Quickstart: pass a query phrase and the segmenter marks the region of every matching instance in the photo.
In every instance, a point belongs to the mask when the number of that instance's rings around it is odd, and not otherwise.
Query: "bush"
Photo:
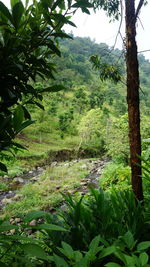
[[[107,164],[103,171],[103,172],[100,178],[100,187],[105,190],[109,190],[113,187],[115,186],[115,189],[122,190],[130,188],[131,172],[131,170],[129,166],[126,166],[126,167],[122,164],[117,164],[112,162],[108,164]]]

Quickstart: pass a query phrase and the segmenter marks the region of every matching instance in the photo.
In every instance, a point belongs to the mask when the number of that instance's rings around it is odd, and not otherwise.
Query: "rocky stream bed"
[[[44,173],[44,172],[48,166],[43,166],[45,167],[38,167],[26,172],[19,176],[15,177],[5,177],[6,182],[9,184],[8,190],[6,191],[0,190],[0,210],[2,210],[5,206],[13,201],[15,201],[19,200],[21,196],[19,193],[19,189],[29,182],[32,183],[36,182]],[[88,188],[90,185],[94,187],[98,187],[98,181],[104,167],[108,162],[108,160],[104,159],[96,159],[98,160],[86,159],[83,168],[87,169],[89,173],[85,178],[81,180],[80,187],[77,188],[73,190],[70,190],[71,195],[72,194],[76,192],[81,192],[81,194],[85,194],[88,192]],[[70,162],[61,162],[55,161],[51,163],[51,166],[56,167],[54,166],[64,165],[68,164],[68,166],[72,163]],[[88,165],[88,163],[92,163],[90,165],[90,169],[88,169]],[[77,159],[76,162],[80,161],[80,159]]]

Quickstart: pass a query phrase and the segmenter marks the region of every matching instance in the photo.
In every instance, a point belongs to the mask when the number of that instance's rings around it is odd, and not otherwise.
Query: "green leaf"
[[[22,105],[18,105],[16,109],[15,110],[13,118],[13,122],[14,130],[17,131],[18,131],[18,129],[23,121],[24,119],[24,112],[22,107],[20,106]]]
[[[86,8],[82,8],[82,12],[87,14],[90,15],[90,11]]]
[[[36,244],[26,244],[21,246],[22,248],[25,252],[26,253],[32,256],[33,257],[35,257],[39,259],[48,260],[48,257],[43,248]]]
[[[69,267],[69,266],[66,261],[62,258],[55,254],[54,253],[53,259],[54,257],[54,261],[56,265],[56,267]]]
[[[12,11],[13,19],[15,28],[17,29],[18,28],[21,21],[22,16],[24,12],[24,7],[21,1],[17,3],[13,6]]]
[[[63,32],[59,32],[55,33],[52,33],[51,36],[63,38],[66,38],[73,39],[71,36]]]
[[[134,247],[135,243],[132,233],[129,231],[124,235],[123,239],[130,250],[131,249]]]
[[[27,148],[20,144],[15,142],[12,142],[12,145],[16,146],[18,148],[22,149],[27,150]]]
[[[118,264],[113,262],[110,262],[106,264],[105,267],[120,267],[122,266]]]
[[[13,23],[13,19],[11,13],[10,13],[8,8],[0,1],[0,12],[8,19]]]
[[[24,122],[20,125],[20,126],[15,133],[16,135],[21,132],[21,131],[35,122],[36,121],[29,120]]]
[[[1,162],[0,163],[0,170],[6,172],[8,172],[6,165]]]
[[[140,254],[139,258],[142,265],[143,266],[148,263],[148,261],[149,257],[147,253],[144,252]]]
[[[18,229],[18,226],[14,225],[0,225],[0,232],[8,231],[14,229]]]
[[[62,90],[66,90],[66,87],[62,85],[53,85],[53,86],[41,89],[41,92],[57,92]]]
[[[114,246],[109,246],[111,247],[104,248],[100,254],[99,257],[99,259],[103,258],[115,252],[116,251],[116,247]]]
[[[74,255],[74,252],[71,246],[65,242],[61,241],[63,242],[60,244],[62,244],[63,250],[61,250],[61,253],[63,251],[63,254],[69,258],[69,259],[73,259]]]
[[[79,1],[72,5],[73,8],[92,8],[93,6],[94,5],[88,2],[89,1],[82,0],[80,1]]]
[[[146,241],[139,243],[137,247],[138,252],[139,251],[148,249],[150,246],[150,241]]]
[[[44,230],[53,231],[69,231],[64,228],[57,225],[51,224],[39,224],[41,225],[33,226],[31,227],[34,229]]]
[[[28,213],[27,213],[25,217],[24,218],[24,222],[29,222],[33,220],[33,219],[37,219],[43,217],[44,217],[48,214],[46,212],[42,211],[32,211]]]
[[[100,236],[99,235],[95,237],[91,242],[89,246],[90,249],[94,251],[96,251],[94,250],[98,247],[100,240]]]

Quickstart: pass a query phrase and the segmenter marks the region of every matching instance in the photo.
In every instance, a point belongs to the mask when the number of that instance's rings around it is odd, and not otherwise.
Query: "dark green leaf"
[[[24,7],[22,3],[23,2],[19,2],[15,4],[12,9],[12,13],[14,22],[15,29],[16,27],[17,29],[21,21],[22,16],[24,12]]]
[[[41,92],[57,92],[63,90],[67,90],[65,89],[67,88],[62,85],[53,85],[53,86],[41,89]]]
[[[13,19],[11,14],[10,13],[8,8],[0,1],[0,12],[8,19],[13,23]]]
[[[1,162],[0,163],[0,170],[6,172],[8,171],[6,165]]]

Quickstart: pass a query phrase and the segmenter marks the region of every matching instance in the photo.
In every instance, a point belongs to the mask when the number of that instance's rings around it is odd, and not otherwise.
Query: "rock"
[[[24,196],[21,194],[17,194],[13,197],[13,201],[14,199],[15,201],[20,199]]]
[[[17,177],[13,179],[13,182],[18,183],[24,184],[22,183],[24,183],[24,179],[19,177]]]
[[[51,163],[51,167],[55,167],[58,163],[59,162],[55,161]]]
[[[32,178],[31,177],[30,181],[35,181],[36,182],[39,178],[39,176],[36,176]]]
[[[32,174],[33,174],[34,171],[32,170],[27,173]]]
[[[36,220],[32,220],[29,224],[31,226],[36,226]]]
[[[10,232],[12,235],[15,234],[16,230],[15,229],[11,229]]]
[[[86,164],[85,165],[84,163],[81,167],[82,169],[86,169],[87,171],[88,167]]]
[[[17,217],[16,219],[15,217],[15,222],[18,223],[22,222],[21,221],[21,218]]]
[[[4,198],[4,200],[3,198],[1,202],[3,202],[1,203],[5,205],[8,204],[12,203],[13,200],[11,198],[7,199],[9,198]]]
[[[86,186],[87,184],[87,182],[81,182],[80,185],[82,186]]]
[[[62,165],[65,167],[69,167],[70,165],[70,163],[68,162]]]

